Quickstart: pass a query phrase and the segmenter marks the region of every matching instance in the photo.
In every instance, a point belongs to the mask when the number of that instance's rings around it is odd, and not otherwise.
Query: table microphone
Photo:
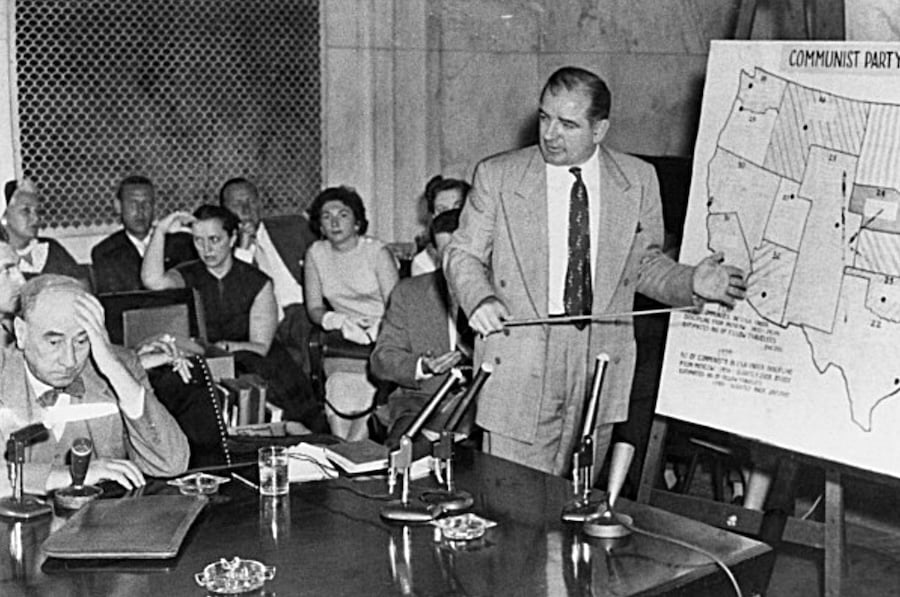
[[[583,522],[597,515],[597,505],[590,501],[594,455],[594,448],[593,435],[595,430],[599,400],[606,369],[609,361],[609,356],[605,353],[599,353],[596,358],[594,374],[592,384],[591,396],[585,406],[581,439],[573,455],[573,499],[564,506],[561,516],[564,521],[573,522]]]
[[[491,364],[483,363],[466,391],[459,401],[441,432],[440,439],[433,445],[433,454],[436,460],[436,476],[445,484],[445,488],[427,492],[421,497],[426,503],[439,505],[444,512],[453,512],[467,509],[473,505],[474,500],[471,494],[463,490],[455,489],[452,462],[454,451],[454,444],[455,434],[470,405],[492,373]]]
[[[25,460],[25,446],[47,438],[49,430],[41,423],[34,423],[11,433],[7,442],[6,455],[9,479],[12,490],[12,496],[0,499],[0,516],[17,520],[26,520],[52,513],[52,507],[32,497],[24,495],[24,486],[23,467]]]
[[[58,508],[69,510],[77,510],[101,495],[102,491],[99,487],[92,485],[85,485],[85,481],[93,451],[93,445],[91,439],[84,437],[78,437],[72,444],[71,449],[70,472],[72,479],[72,485],[54,491],[54,502]]]
[[[606,508],[592,517],[584,521],[583,529],[586,534],[593,537],[603,539],[621,539],[631,534],[630,528],[633,523],[632,517],[614,510],[614,507],[622,488],[636,448],[632,444],[624,442],[617,442],[613,447],[610,465],[610,471],[607,486],[607,501]]]
[[[381,517],[388,521],[401,522],[427,522],[436,518],[442,512],[439,506],[422,504],[412,505],[409,500],[409,471],[412,461],[412,440],[432,414],[440,405],[455,385],[463,380],[463,376],[459,368],[453,368],[445,380],[401,437],[399,447],[390,454],[388,478],[388,493],[393,493],[398,473],[402,477],[401,486],[401,499],[390,502],[381,510]]]

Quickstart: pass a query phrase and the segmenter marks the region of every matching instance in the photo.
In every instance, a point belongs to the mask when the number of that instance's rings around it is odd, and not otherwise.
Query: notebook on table
[[[73,515],[64,525],[45,540],[43,550],[50,557],[73,559],[107,558],[124,559],[130,558],[153,559],[170,558],[176,556],[187,532],[208,501],[206,496],[154,495],[135,498],[95,500]]]

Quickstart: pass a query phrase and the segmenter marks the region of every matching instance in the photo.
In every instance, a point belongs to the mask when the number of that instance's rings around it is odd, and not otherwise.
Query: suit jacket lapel
[[[640,188],[631,184],[608,151],[601,144],[599,153],[601,198],[598,246],[598,256],[593,281],[593,313],[600,313],[606,311],[624,269],[634,236],[633,232],[639,224],[639,215],[641,198],[639,194]]]
[[[509,191],[501,190],[501,205],[511,241],[513,253],[516,257],[520,275],[524,281],[534,313],[529,315],[540,317],[547,315],[548,277],[548,255],[546,191],[546,179],[544,162],[536,145],[530,159],[523,169],[521,179]],[[526,314],[513,314],[520,317]]]

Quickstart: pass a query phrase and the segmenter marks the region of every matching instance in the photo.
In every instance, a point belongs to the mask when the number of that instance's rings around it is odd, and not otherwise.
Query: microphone
[[[455,385],[463,380],[463,376],[458,368],[453,368],[445,380],[401,437],[399,447],[390,454],[388,477],[388,493],[392,494],[396,485],[396,478],[398,474],[402,477],[401,498],[388,503],[381,511],[381,517],[387,521],[400,522],[425,522],[435,519],[440,513],[440,508],[433,506],[414,506],[409,501],[409,471],[412,461],[412,439],[421,429],[427,420],[440,405]]]
[[[601,353],[596,356],[594,374],[592,384],[591,395],[584,408],[581,440],[573,455],[573,500],[564,506],[562,513],[562,520],[572,522],[583,522],[597,515],[596,510],[590,500],[594,454],[593,432],[595,428],[600,395],[605,374],[609,361],[609,354]]]
[[[84,437],[75,439],[71,448],[70,472],[72,479],[72,485],[54,492],[54,502],[58,508],[69,510],[77,510],[102,494],[102,489],[92,485],[85,485],[85,481],[93,451],[93,445],[91,439]]]
[[[42,423],[34,423],[15,431],[11,432],[8,440],[20,443],[26,446],[48,438],[49,434],[46,426]],[[10,460],[9,444],[7,450],[7,459]]]
[[[472,381],[469,387],[457,405],[444,428],[452,432],[456,430],[469,407],[470,404],[492,373],[493,369],[489,363],[485,362],[481,366]]]
[[[454,485],[452,462],[454,451],[454,445],[455,433],[470,405],[494,370],[488,363],[483,363],[473,379],[469,387],[459,401],[441,432],[439,440],[434,444],[433,454],[437,461],[435,471],[438,481],[445,484],[445,488],[439,490],[426,492],[422,497],[425,502],[439,506],[445,512],[452,512],[465,510],[472,506],[474,502],[472,495],[465,491],[456,489]]]
[[[12,490],[12,496],[0,499],[0,516],[17,520],[27,520],[52,513],[52,507],[30,496],[24,496],[24,483],[23,468],[25,460],[25,449],[27,445],[46,439],[48,435],[47,427],[40,423],[35,423],[10,433],[6,447],[6,456],[9,480]]]

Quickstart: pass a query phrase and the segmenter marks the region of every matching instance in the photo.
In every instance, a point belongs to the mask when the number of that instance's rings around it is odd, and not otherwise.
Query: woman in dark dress
[[[287,350],[275,338],[277,323],[277,311],[272,281],[255,267],[234,258],[232,252],[237,241],[238,219],[231,211],[216,205],[203,205],[192,214],[181,212],[171,213],[158,223],[151,237],[142,265],[142,279],[145,286],[153,290],[187,287],[197,290],[201,297],[205,315],[208,341],[218,347],[234,354],[236,373],[257,373],[269,383],[267,399],[283,409],[286,419],[301,421],[315,431],[321,431],[324,421],[311,395],[305,374],[294,365]],[[189,228],[200,259],[167,270],[163,266],[165,234]]]

